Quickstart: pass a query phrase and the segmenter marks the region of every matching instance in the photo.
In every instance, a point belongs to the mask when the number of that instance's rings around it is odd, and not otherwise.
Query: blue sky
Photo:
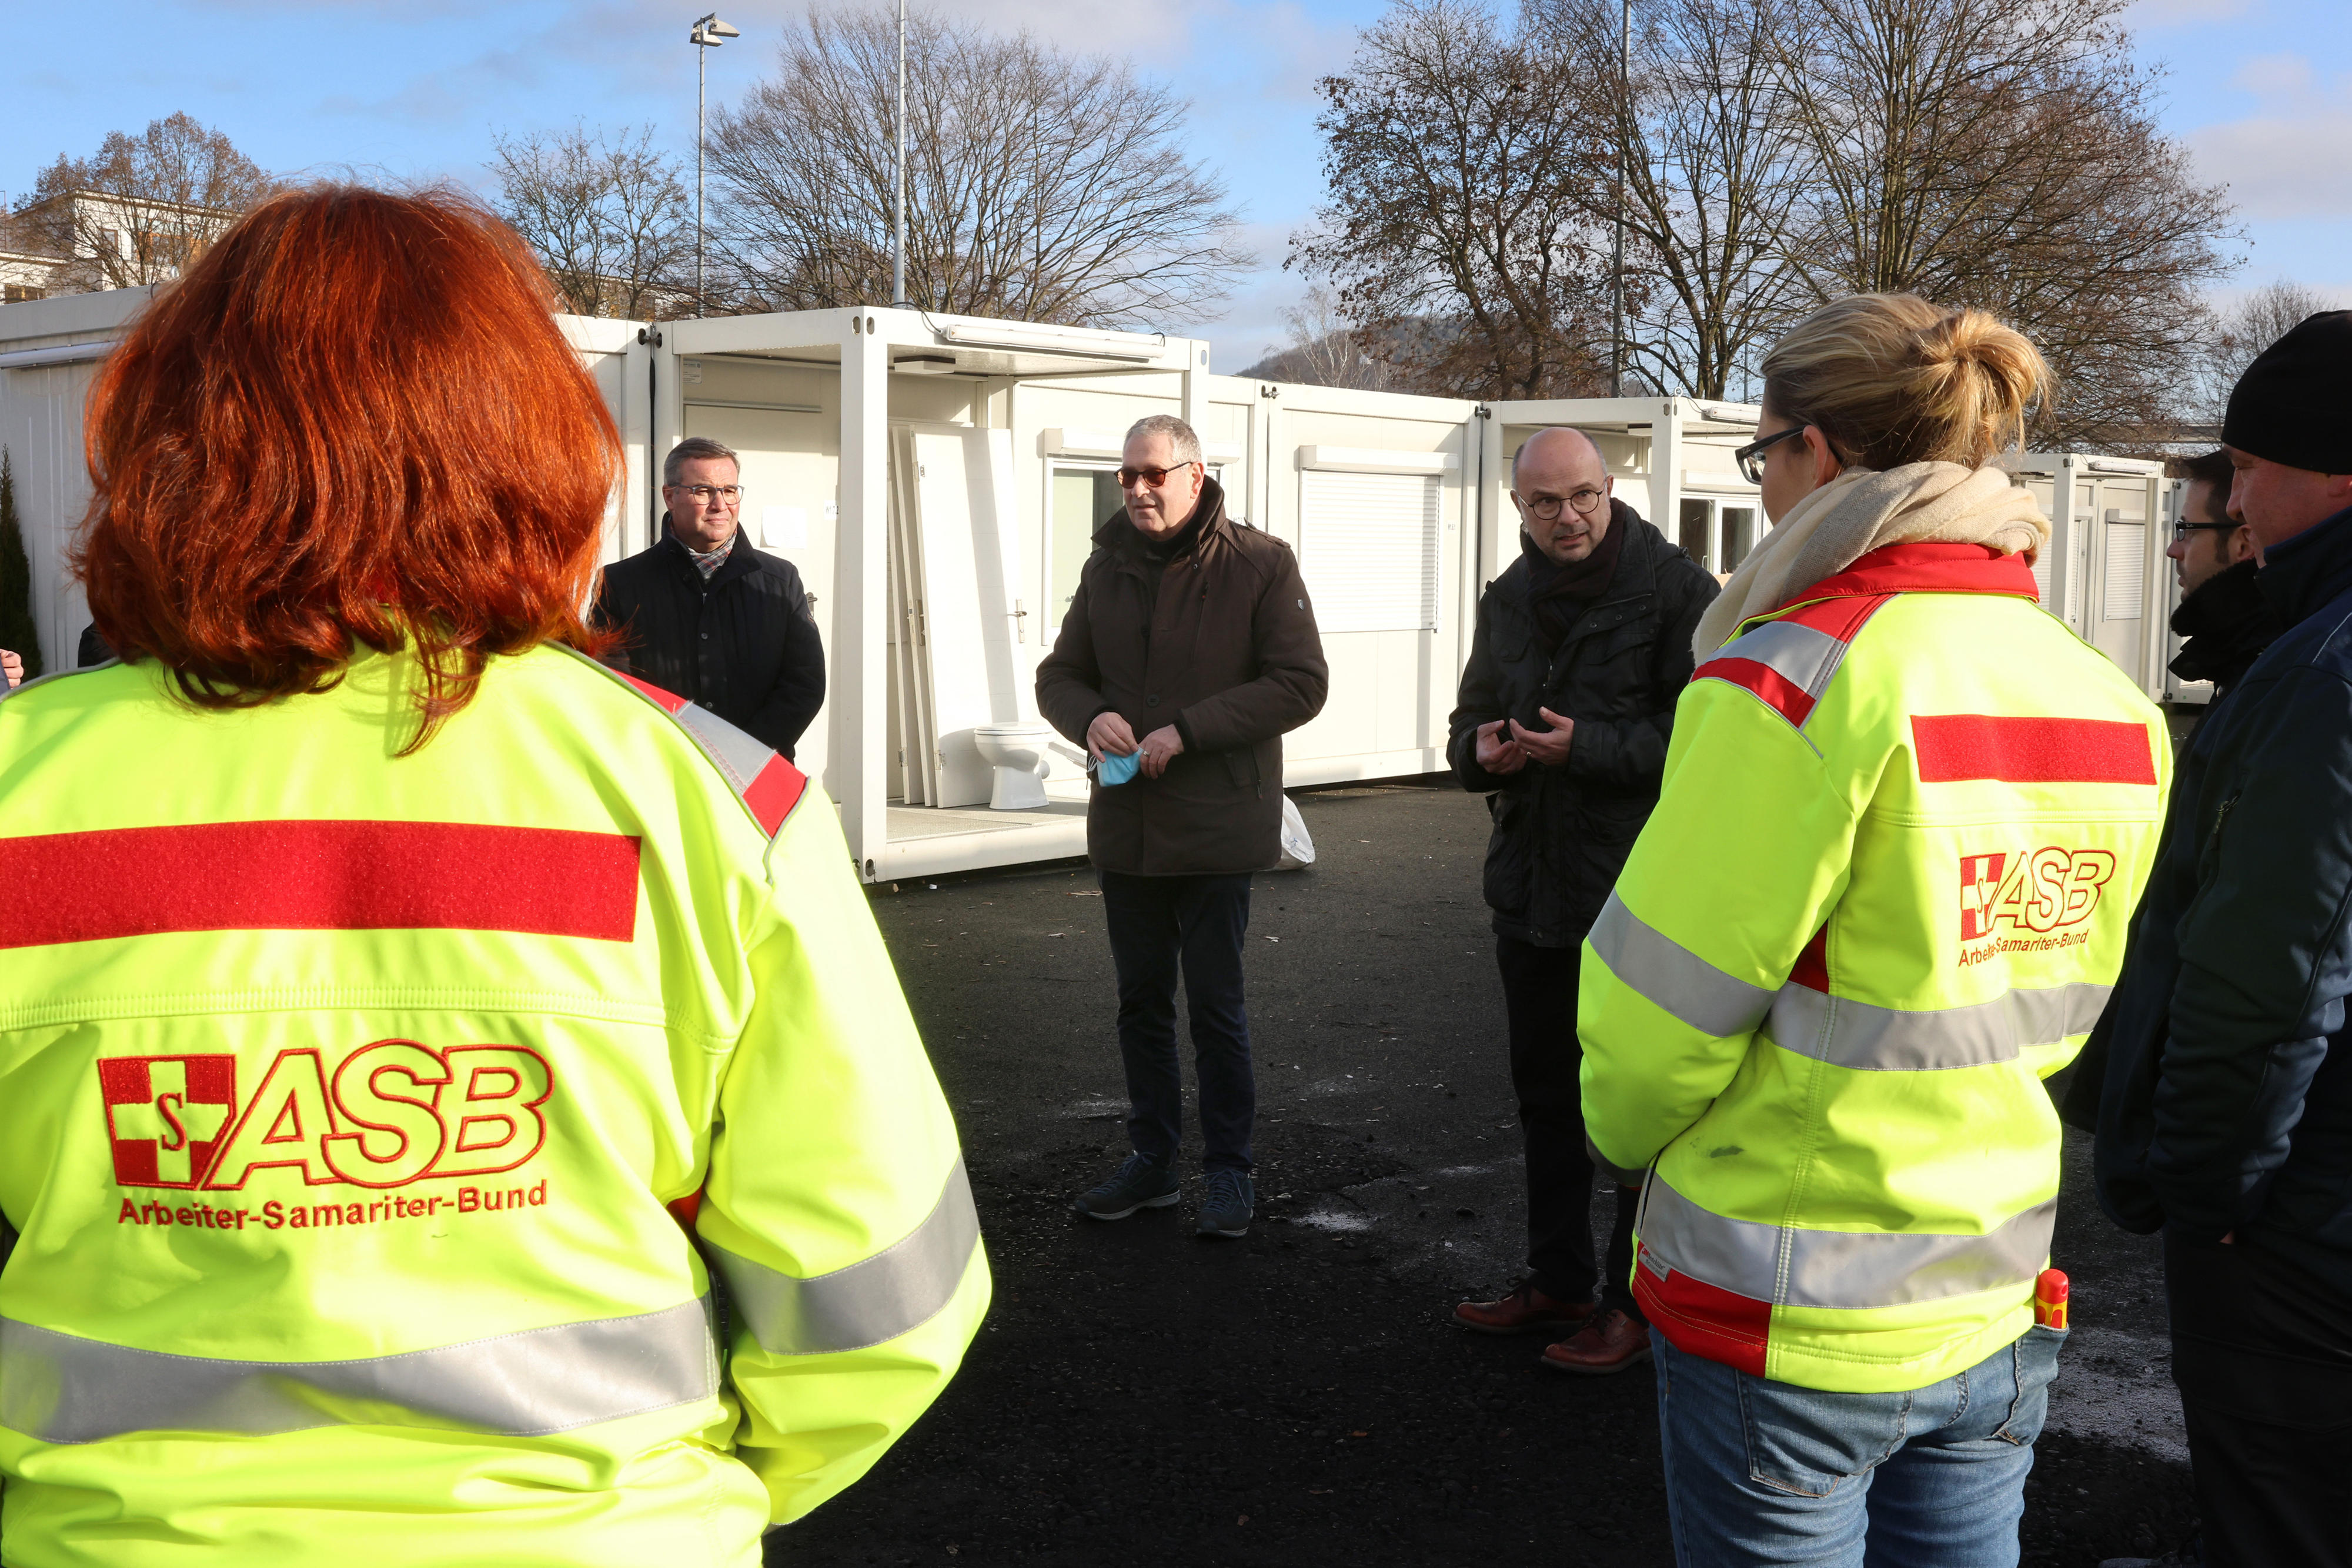
[[[125,0],[100,12],[68,13],[26,2],[0,6],[1,191],[17,197],[58,153],[89,154],[106,132],[184,109],[274,170],[478,180],[492,135],[571,122],[652,123],[675,149],[691,154],[696,53],[685,35],[701,5],[608,0]],[[2231,184],[2252,244],[2228,293],[2288,277],[2352,302],[2352,25],[2345,0],[2141,0],[2127,16],[2143,57],[2168,68],[2165,123],[2189,145],[2204,178]],[[1280,269],[1288,235],[1307,217],[1319,193],[1312,83],[1346,62],[1356,28],[1384,8],[1373,0],[1174,0],[1149,36],[1139,36],[1133,0],[940,0],[940,8],[1010,29],[1026,26],[1068,47],[1120,51],[1193,99],[1197,152],[1225,175],[1263,264],[1206,328],[1219,369],[1237,371],[1282,337],[1281,313],[1302,286]],[[729,0],[720,13],[745,34],[709,59],[712,101],[729,100],[769,65],[777,31],[807,0]]]

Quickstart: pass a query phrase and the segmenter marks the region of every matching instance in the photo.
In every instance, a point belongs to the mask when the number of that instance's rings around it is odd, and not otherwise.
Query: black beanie
[[[2310,315],[2257,356],[2240,378],[2229,397],[2221,439],[2227,446],[2272,462],[2322,474],[2352,474],[2352,310],[2333,310]]]

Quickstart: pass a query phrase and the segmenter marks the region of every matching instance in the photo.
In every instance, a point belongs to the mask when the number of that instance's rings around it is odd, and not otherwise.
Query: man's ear
[[[2228,534],[2227,546],[2229,562],[2232,565],[2250,559],[2261,562],[2263,550],[2251,528],[2240,526]]]

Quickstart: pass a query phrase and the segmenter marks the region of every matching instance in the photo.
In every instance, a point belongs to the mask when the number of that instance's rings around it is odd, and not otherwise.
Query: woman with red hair
[[[233,1563],[750,1564],[763,1528],[801,1515],[862,1473],[951,1376],[988,1301],[988,1274],[953,1127],[822,793],[756,740],[677,699],[605,671],[583,621],[620,457],[614,424],[550,315],[547,282],[512,233],[459,198],[326,187],[281,195],[240,223],[136,321],[93,388],[86,429],[95,495],[77,559],[95,622],[121,663],[26,684],[0,709],[0,1517],[10,1565],[180,1563],[206,1550]],[[711,1304],[713,1271],[730,1298],[724,1372]]]

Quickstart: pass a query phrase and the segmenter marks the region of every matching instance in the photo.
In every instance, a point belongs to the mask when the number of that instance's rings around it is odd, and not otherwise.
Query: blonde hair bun
[[[1881,471],[1917,462],[1944,461],[1980,468],[2000,450],[2022,441],[2030,411],[2051,392],[2052,376],[2044,359],[2027,339],[1987,312],[1969,308],[1946,310],[1912,293],[1849,296],[1814,311],[1782,338],[1763,363],[1765,402],[1776,415],[1820,428],[1842,455],[1857,466]]]

